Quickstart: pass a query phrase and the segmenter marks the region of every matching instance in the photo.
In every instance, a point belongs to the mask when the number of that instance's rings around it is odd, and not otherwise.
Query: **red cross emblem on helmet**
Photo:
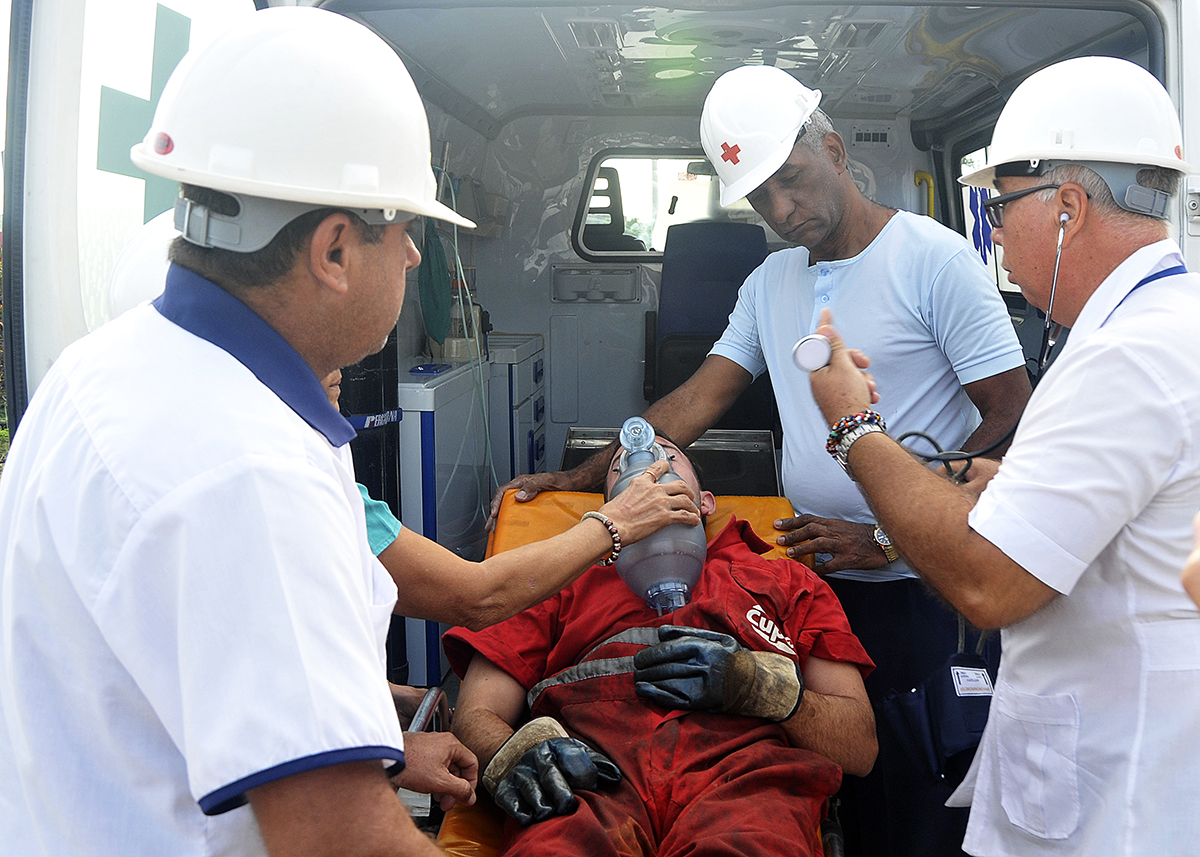
[[[721,158],[725,161],[730,162],[736,166],[739,162],[740,147],[736,144],[731,146],[726,142],[721,143],[722,153]]]

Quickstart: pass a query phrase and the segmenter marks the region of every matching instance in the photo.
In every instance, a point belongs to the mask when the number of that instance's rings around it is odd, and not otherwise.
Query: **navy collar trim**
[[[273,328],[247,305],[214,283],[188,269],[172,264],[167,274],[165,291],[152,303],[158,312],[170,321],[227,352],[241,363],[309,425],[327,438],[335,447],[344,445],[357,435],[352,427],[331,404],[320,381],[297,351]]]

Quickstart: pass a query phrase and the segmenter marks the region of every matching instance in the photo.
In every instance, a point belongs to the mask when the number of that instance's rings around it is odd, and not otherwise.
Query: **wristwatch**
[[[875,432],[885,432],[884,427],[876,423],[861,423],[852,427],[841,436],[837,443],[834,457],[851,479],[855,479],[849,466],[848,457],[851,446],[859,439],[867,434]]]
[[[874,532],[874,539],[877,544],[882,550],[886,558],[889,563],[893,562],[898,559],[899,555],[892,543],[889,537],[880,526],[876,525]]]

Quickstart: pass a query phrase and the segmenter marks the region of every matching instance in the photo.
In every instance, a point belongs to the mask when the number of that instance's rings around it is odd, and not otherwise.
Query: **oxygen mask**
[[[661,616],[687,604],[703,568],[707,547],[703,523],[695,525],[672,524],[637,542],[623,547],[615,563],[616,571],[627,585]],[[610,499],[617,496],[638,476],[659,460],[669,460],[667,453],[656,440],[653,427],[641,417],[630,417],[623,425],[620,436],[624,450],[618,458],[619,475],[610,493]],[[672,468],[658,479],[659,484],[682,479]]]

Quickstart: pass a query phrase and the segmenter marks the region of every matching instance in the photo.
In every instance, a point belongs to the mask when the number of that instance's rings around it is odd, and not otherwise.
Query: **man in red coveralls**
[[[735,517],[709,545],[703,571],[687,605],[660,617],[607,566],[596,565],[556,596],[480,633],[454,628],[444,638],[446,654],[463,681],[453,731],[487,766],[483,780],[508,814],[501,854],[672,855],[686,853],[743,855],[822,854],[818,831],[827,798],[838,790],[842,771],[862,776],[872,768],[877,750],[873,715],[861,678],[872,666],[830,588],[807,567],[790,559],[763,559],[770,547]],[[658,437],[676,472],[692,487],[703,515],[716,508],[712,493],[702,491],[690,462],[672,442]],[[611,467],[606,492],[618,475]]]

